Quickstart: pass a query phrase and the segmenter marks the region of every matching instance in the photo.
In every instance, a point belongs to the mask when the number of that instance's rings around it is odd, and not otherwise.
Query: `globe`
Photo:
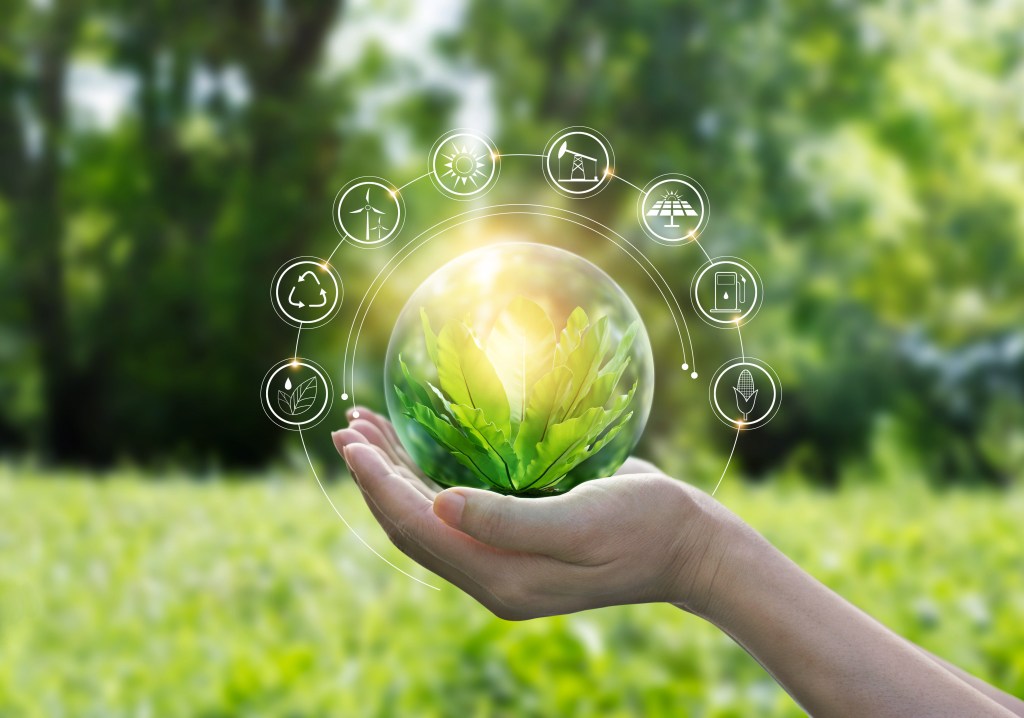
[[[493,245],[462,255],[434,272],[411,294],[395,325],[385,357],[385,392],[389,414],[404,448],[425,473],[442,486],[471,486],[519,496],[544,496],[565,492],[584,481],[613,474],[637,444],[648,418],[654,387],[653,361],[649,338],[640,316],[625,292],[602,270],[574,253],[542,244],[515,242]]]

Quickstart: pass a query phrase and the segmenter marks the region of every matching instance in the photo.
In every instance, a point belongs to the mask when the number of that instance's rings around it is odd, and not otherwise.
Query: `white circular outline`
[[[679,173],[667,173],[650,180],[641,192],[637,207],[638,218],[646,234],[653,240],[666,246],[681,246],[696,241],[704,231],[709,221],[711,207],[706,192],[697,180],[687,175]],[[660,235],[648,224],[645,209],[647,199],[650,193],[666,182],[676,182],[688,186],[699,198],[701,205],[701,213],[696,227],[683,237],[679,239],[669,239]]]
[[[697,363],[691,334],[680,304],[667,281],[654,264],[641,249],[622,235],[589,216],[563,208],[544,205],[525,204],[497,205],[473,209],[440,221],[416,236],[401,250],[409,252],[391,267],[398,254],[387,261],[366,290],[353,317],[345,347],[342,373],[343,391],[348,391],[352,407],[358,406],[355,388],[355,369],[360,333],[374,301],[387,281],[409,257],[442,233],[476,220],[500,216],[524,214],[549,217],[566,221],[594,232],[618,247],[645,272],[666,302],[680,340],[683,359],[687,361],[686,345],[690,347],[690,360],[695,368]],[[640,258],[644,259],[664,285],[664,289],[643,264],[609,235],[614,235],[632,248]],[[527,211],[523,207],[542,209],[572,215],[575,219],[545,212]],[[386,270],[387,274],[370,297],[370,292]],[[678,322],[669,300],[670,296],[678,314]],[[596,229],[579,221],[583,219],[600,228]],[[456,220],[460,221],[450,226],[440,227]],[[481,212],[487,212],[476,217],[466,217]],[[690,378],[697,379],[697,372],[693,371]],[[359,329],[354,325],[359,318]]]
[[[609,141],[598,131],[592,128],[584,126],[570,126],[553,135],[546,145],[542,159],[542,165],[544,176],[550,186],[564,196],[571,198],[584,198],[596,195],[609,185],[615,169],[614,152]],[[564,187],[552,175],[550,164],[551,156],[560,141],[573,134],[584,135],[598,143],[604,153],[606,160],[606,166],[605,171],[597,183],[589,189],[576,191]]]
[[[280,318],[293,327],[303,329],[313,329],[324,325],[334,318],[343,303],[344,293],[343,283],[337,270],[327,261],[316,257],[308,256],[301,256],[288,261],[279,268],[271,285],[271,292],[272,302]],[[331,276],[335,286],[335,297],[330,309],[319,318],[311,320],[300,320],[292,316],[282,305],[280,293],[280,283],[290,269],[301,264],[313,264]]]
[[[326,371],[314,361],[302,358],[293,358],[280,361],[268,371],[263,380],[261,387],[261,403],[268,418],[284,430],[296,431],[307,428],[311,428],[323,420],[333,404],[333,386]],[[322,381],[326,394],[324,403],[316,415],[306,420],[295,422],[286,420],[279,416],[272,406],[269,394],[270,385],[274,377],[285,368],[297,365],[311,369]]]
[[[764,426],[772,420],[777,413],[781,403],[781,382],[773,368],[762,360],[752,357],[743,357],[725,362],[713,375],[709,385],[709,398],[713,407],[715,416],[726,425],[741,431],[756,430]],[[739,421],[730,417],[721,407],[718,402],[717,391],[718,386],[725,373],[739,366],[756,368],[769,378],[773,391],[772,402],[764,413],[753,421]]]
[[[447,132],[436,141],[430,152],[428,162],[428,172],[435,187],[444,194],[450,198],[462,201],[467,201],[483,195],[491,189],[496,184],[500,171],[500,156],[494,143],[486,135],[472,130],[462,129],[454,129]],[[469,137],[484,145],[489,155],[491,162],[491,172],[484,184],[470,192],[461,192],[448,188],[441,180],[437,173],[435,166],[438,154],[445,144],[457,137]]]
[[[697,314],[710,326],[729,329],[745,325],[757,314],[764,300],[763,284],[757,271],[745,260],[739,257],[731,256],[722,256],[708,261],[701,268],[692,280],[690,294],[691,302]],[[697,290],[702,277],[711,269],[719,265],[729,264],[739,267],[747,272],[753,281],[755,294],[754,299],[747,311],[738,317],[730,319],[718,319],[711,316],[704,308],[698,297]]]
[[[332,220],[336,230],[343,238],[356,246],[367,248],[374,248],[383,246],[390,243],[400,232],[404,226],[405,216],[404,201],[398,188],[393,184],[382,178],[374,176],[363,176],[350,181],[340,189],[336,195],[332,208]],[[365,185],[376,186],[388,192],[398,211],[398,215],[394,227],[382,238],[375,241],[369,242],[360,239],[351,234],[345,226],[340,215],[340,209],[349,193],[355,189]]]

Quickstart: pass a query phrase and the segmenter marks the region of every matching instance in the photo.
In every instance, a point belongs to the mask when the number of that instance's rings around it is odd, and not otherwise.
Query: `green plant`
[[[592,323],[583,308],[574,308],[559,336],[543,307],[519,296],[502,311],[483,342],[467,321],[448,321],[436,335],[424,310],[420,311],[427,352],[437,371],[437,384],[412,377],[406,362],[399,358],[406,387],[394,386],[405,413],[485,486],[508,495],[550,491],[575,467],[598,452],[616,436],[633,415],[628,409],[636,390],[636,382],[625,394],[617,392],[639,324],[630,325],[613,350],[613,336],[606,316]],[[440,476],[440,472],[424,467],[429,475]]]

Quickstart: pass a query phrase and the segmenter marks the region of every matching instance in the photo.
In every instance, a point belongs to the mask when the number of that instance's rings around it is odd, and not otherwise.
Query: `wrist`
[[[749,596],[755,588],[757,569],[776,551],[763,537],[708,495],[684,484],[683,488],[687,491],[685,521],[677,533],[679,539],[673,545],[671,603],[720,626],[728,622],[728,615],[735,610],[737,597]]]

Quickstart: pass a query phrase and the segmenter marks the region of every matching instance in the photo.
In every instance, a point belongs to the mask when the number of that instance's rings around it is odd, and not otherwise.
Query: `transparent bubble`
[[[399,316],[388,346],[385,368],[385,391],[389,412],[403,446],[426,473],[443,486],[472,486],[523,496],[560,494],[581,482],[613,473],[632,452],[646,424],[653,395],[654,373],[650,341],[636,308],[618,285],[595,265],[569,252],[537,243],[503,243],[471,252],[443,266],[416,289]]]

